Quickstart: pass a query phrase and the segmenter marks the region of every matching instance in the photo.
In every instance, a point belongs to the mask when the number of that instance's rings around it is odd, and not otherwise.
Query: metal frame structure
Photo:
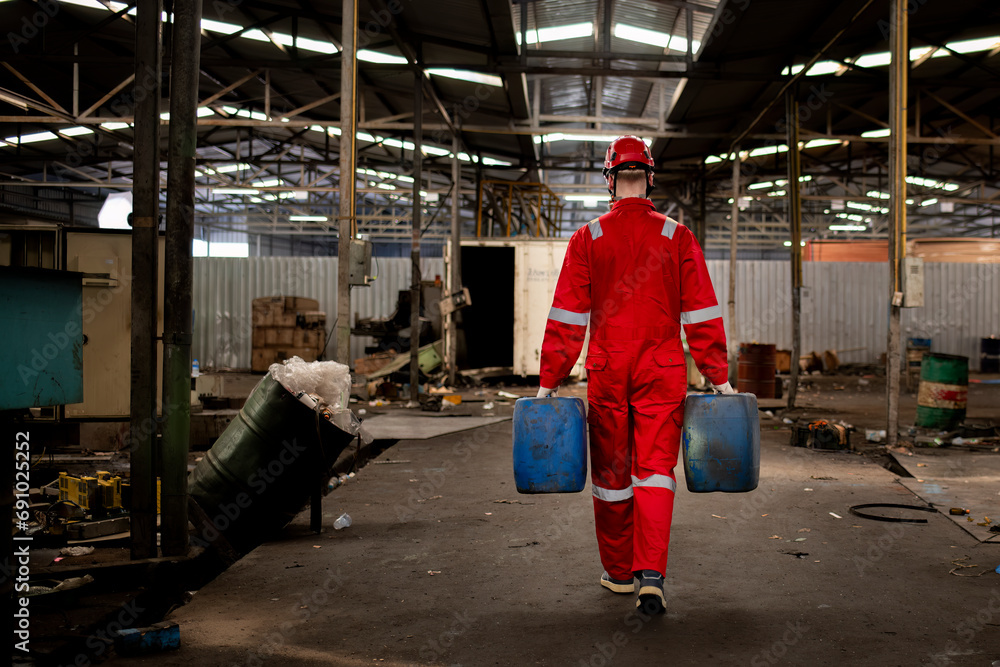
[[[322,245],[341,220],[341,140],[345,117],[357,129],[354,231],[376,238],[403,239],[411,217],[414,114],[413,75],[418,72],[428,108],[419,120],[425,136],[422,239],[442,240],[452,233],[447,215],[434,215],[454,198],[462,233],[474,234],[480,180],[541,182],[557,194],[595,195],[586,202],[567,202],[565,233],[603,210],[603,181],[596,175],[606,137],[628,132],[652,139],[658,166],[656,201],[661,210],[686,218],[713,253],[729,247],[730,170],[705,158],[729,154],[737,139],[743,148],[739,248],[780,249],[790,238],[786,188],[752,189],[786,177],[783,94],[795,80],[802,121],[802,238],[886,238],[889,222],[881,207],[860,219],[865,231],[830,232],[846,202],[877,204],[886,190],[888,137],[866,135],[889,124],[888,67],[866,64],[860,57],[887,50],[887,0],[856,0],[835,4],[790,2],[769,8],[739,0],[475,0],[449,4],[447,17],[429,0],[358,0],[355,19],[358,45],[356,105],[348,104],[343,91],[342,7],[303,0],[279,4],[248,0],[206,7],[202,33],[197,130],[196,222],[199,234],[304,237]],[[18,197],[22,214],[58,194],[68,210],[83,202],[97,206],[108,192],[133,188],[134,104],[161,79],[132,69],[133,3],[95,3],[92,9],[64,2],[36,33],[0,46],[0,124],[3,138],[53,132],[51,141],[0,145],[0,207]],[[911,42],[926,52],[910,63],[909,173],[960,186],[952,191],[910,183],[910,235],[996,236],[999,198],[994,154],[1000,135],[994,109],[1000,108],[998,49],[970,52],[957,48],[956,41],[1000,34],[1000,8],[974,0],[957,0],[946,8],[924,5],[909,18]],[[21,25],[44,9],[27,0],[0,2],[6,25]],[[590,35],[547,42],[539,35],[572,21],[591,24]],[[671,38],[665,47],[622,38],[622,27],[641,26]],[[811,77],[811,64],[840,63],[836,72]],[[430,73],[449,67],[465,73],[457,79]],[[500,87],[475,82],[476,75],[499,77]],[[768,29],[767,45],[756,37]]]

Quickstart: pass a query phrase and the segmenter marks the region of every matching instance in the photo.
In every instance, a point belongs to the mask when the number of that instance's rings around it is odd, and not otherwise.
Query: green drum
[[[962,423],[966,414],[968,387],[968,358],[963,356],[928,353],[923,358],[921,366],[916,423],[920,427],[950,430]]]
[[[204,513],[192,541],[197,546],[210,546],[221,534],[236,551],[246,553],[284,527],[303,509],[313,491],[327,483],[337,458],[355,436],[335,425],[301,402],[268,374],[258,384],[237,416],[191,473],[188,487],[191,498]]]

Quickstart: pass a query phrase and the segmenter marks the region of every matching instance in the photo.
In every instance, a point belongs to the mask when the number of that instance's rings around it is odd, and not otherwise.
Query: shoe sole
[[[600,583],[604,587],[617,594],[629,594],[634,592],[635,588],[634,581],[627,584],[617,584],[605,579],[601,579]]]
[[[639,595],[636,603],[636,607],[649,615],[665,614],[665,599],[662,590],[655,586],[645,586],[640,588]]]

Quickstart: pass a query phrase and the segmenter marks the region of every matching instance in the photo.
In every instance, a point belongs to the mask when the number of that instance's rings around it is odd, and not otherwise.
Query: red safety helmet
[[[654,162],[647,146],[641,138],[633,135],[624,135],[612,141],[607,150],[603,172],[604,177],[608,180],[609,190],[613,196],[616,190],[612,179],[621,170],[641,169],[647,172],[647,197],[652,188],[652,178]]]

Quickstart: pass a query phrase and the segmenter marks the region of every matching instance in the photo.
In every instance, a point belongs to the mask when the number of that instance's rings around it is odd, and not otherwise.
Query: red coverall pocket
[[[585,369],[589,371],[594,370],[603,370],[607,367],[608,359],[605,357],[588,357],[585,362]]]
[[[658,349],[653,352],[652,357],[655,364],[660,367],[667,367],[685,365],[685,357],[682,351],[662,349]]]

